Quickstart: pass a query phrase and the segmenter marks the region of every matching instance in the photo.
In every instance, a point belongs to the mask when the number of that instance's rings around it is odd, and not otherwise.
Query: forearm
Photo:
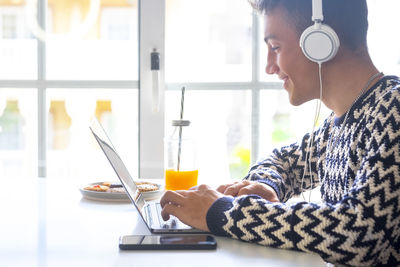
[[[227,236],[272,247],[297,250],[316,253],[329,262],[355,266],[371,266],[376,262],[381,252],[386,250],[391,241],[395,240],[394,234],[387,236],[388,229],[377,221],[378,216],[367,213],[371,211],[362,203],[353,199],[346,199],[338,205],[320,205],[309,203],[298,203],[290,206],[282,203],[272,203],[255,196],[247,196],[239,198],[224,198],[215,202],[207,214],[207,223],[211,232],[218,235]],[[394,212],[389,215],[398,219],[399,215]],[[399,229],[391,229],[397,233]]]
[[[275,149],[272,154],[272,155],[263,160],[252,167],[245,179],[262,182],[271,186],[276,192],[281,202],[285,202],[291,198],[292,196],[300,194],[302,189],[308,188],[311,183],[309,181],[310,175],[305,176],[304,187],[300,186],[305,164],[302,159],[304,153],[299,145],[296,143],[286,147],[279,149],[281,150]]]

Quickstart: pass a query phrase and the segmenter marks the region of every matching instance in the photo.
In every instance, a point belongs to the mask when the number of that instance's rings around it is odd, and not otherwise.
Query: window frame
[[[100,81],[92,80],[48,80],[46,77],[46,44],[43,40],[37,39],[37,78],[33,80],[28,79],[24,80],[8,80],[6,79],[0,80],[0,88],[20,88],[28,90],[33,88],[37,90],[37,99],[36,99],[38,108],[37,112],[38,122],[38,144],[37,152],[38,160],[37,165],[38,171],[37,173],[39,178],[47,177],[47,123],[46,94],[46,89],[69,88],[73,90],[82,88],[89,89],[97,89],[95,88],[110,89],[115,88],[124,89],[139,90],[139,80],[104,80]],[[37,21],[39,26],[44,30],[46,30],[46,21],[47,0],[37,0]]]
[[[43,40],[37,39],[37,80],[0,80],[0,88],[36,88],[37,92],[38,118],[38,177],[46,177],[46,150],[47,126],[46,89],[69,88],[78,90],[82,88],[89,89],[103,88],[107,89],[118,88],[134,90],[139,90],[139,165],[138,176],[144,178],[159,178],[163,176],[164,155],[163,151],[164,127],[164,98],[165,90],[176,90],[184,85],[191,90],[209,90],[209,88],[224,90],[251,90],[252,98],[251,139],[251,162],[258,158],[259,118],[259,97],[261,89],[278,89],[282,88],[281,82],[264,82],[260,80],[260,59],[259,34],[260,16],[254,11],[252,15],[252,76],[250,82],[230,82],[178,83],[165,83],[165,68],[164,64],[165,44],[165,22],[166,0],[138,0],[139,66],[139,80],[48,80],[46,76],[46,44]],[[150,54],[155,48],[160,54],[160,64],[159,79],[160,83],[159,98],[160,103],[158,112],[153,112],[152,75],[150,68]],[[47,7],[47,0],[37,0],[37,6],[38,10],[37,15],[38,24],[45,30],[45,22]]]

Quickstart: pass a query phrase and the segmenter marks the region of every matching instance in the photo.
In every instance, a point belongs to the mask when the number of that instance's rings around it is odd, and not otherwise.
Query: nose
[[[271,75],[273,74],[277,74],[279,71],[279,67],[276,62],[276,54],[269,52],[268,53],[267,57],[267,61],[266,70],[265,68],[266,73]]]

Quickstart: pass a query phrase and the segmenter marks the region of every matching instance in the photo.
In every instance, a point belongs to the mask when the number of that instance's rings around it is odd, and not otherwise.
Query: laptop
[[[207,233],[203,231],[189,226],[180,221],[179,219],[171,215],[169,221],[164,221],[161,216],[161,211],[162,209],[160,203],[156,201],[146,201],[143,196],[139,191],[136,184],[122,160],[119,156],[107,134],[99,121],[95,118],[93,118],[89,127],[96,140],[116,173],[131,201],[138,211],[142,219],[152,233],[162,234],[179,233]]]

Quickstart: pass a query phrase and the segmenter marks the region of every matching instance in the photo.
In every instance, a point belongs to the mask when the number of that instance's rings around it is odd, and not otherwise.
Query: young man
[[[306,134],[300,142],[273,151],[272,155],[252,167],[245,179],[241,182],[220,186],[216,191],[205,185],[186,191],[167,191],[161,200],[165,220],[171,213],[190,225],[220,235],[279,248],[292,249],[319,254],[327,262],[348,266],[400,266],[400,79],[394,76],[385,76],[378,71],[369,57],[366,41],[367,27],[368,29],[366,0],[324,0],[324,22],[335,30],[340,41],[340,46],[334,58],[322,64],[322,84],[320,84],[319,66],[304,55],[298,41],[303,31],[311,25],[312,8],[311,0],[253,0],[253,6],[263,13],[265,20],[265,39],[268,51],[267,73],[277,75],[282,79],[292,105],[299,105],[313,99],[320,98],[322,85],[322,102],[333,111],[320,128],[316,129],[312,135]],[[303,202],[292,204],[285,203],[290,197],[321,185],[322,204]]]

